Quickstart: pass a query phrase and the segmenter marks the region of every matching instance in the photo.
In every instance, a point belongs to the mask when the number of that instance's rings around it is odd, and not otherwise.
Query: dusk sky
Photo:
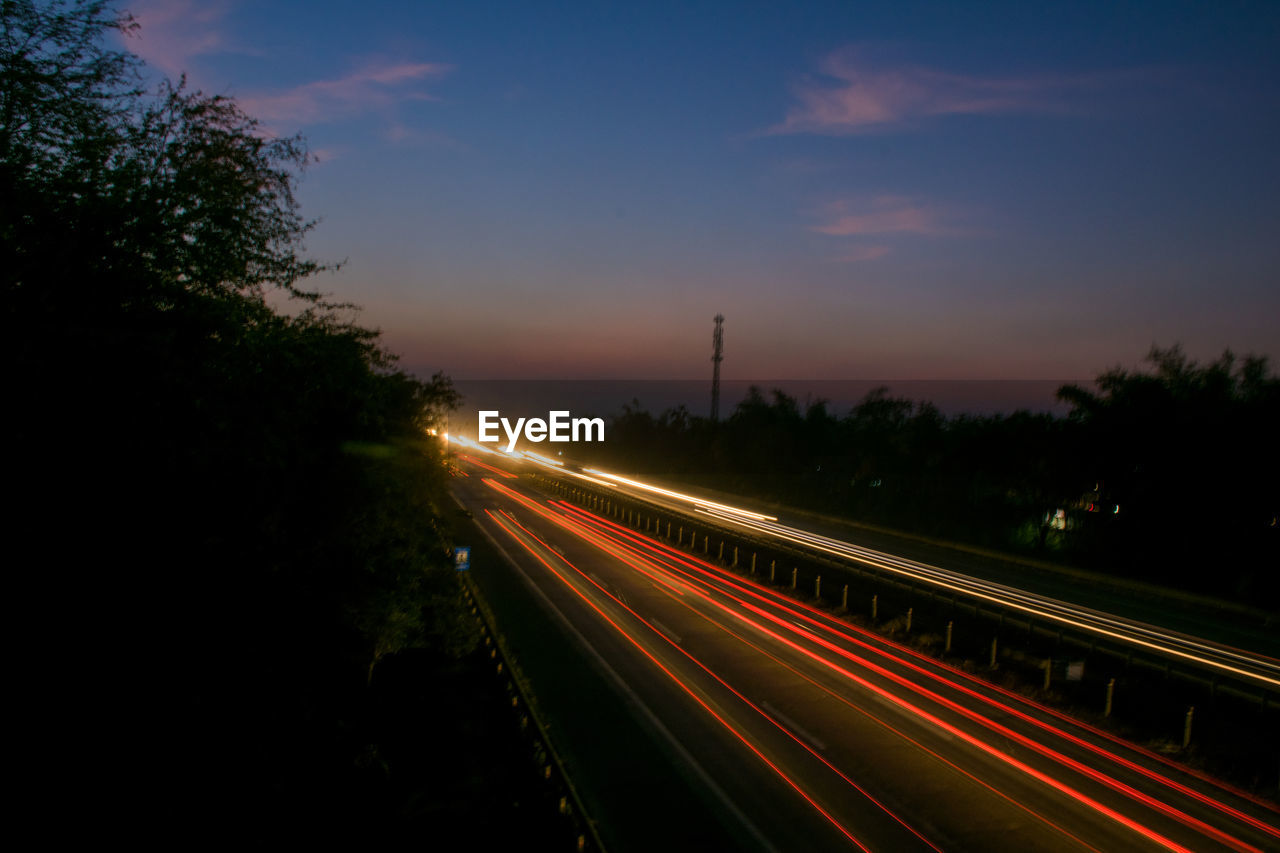
[[[1280,358],[1280,3],[738,3],[240,2],[139,1],[124,4],[142,27],[126,44],[157,74],[181,74],[206,92],[231,95],[276,134],[302,133],[319,159],[301,182],[302,213],[322,220],[306,244],[312,257],[348,263],[311,286],[364,306],[361,322],[379,328],[406,368],[426,375],[440,369],[457,378],[709,378],[712,316],[725,313],[725,379],[846,378],[850,379],[1087,378],[1112,365],[1137,367],[1150,346],[1182,343],[1191,357],[1209,360],[1226,348]]]

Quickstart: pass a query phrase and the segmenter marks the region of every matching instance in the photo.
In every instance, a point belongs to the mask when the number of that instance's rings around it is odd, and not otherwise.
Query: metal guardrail
[[[578,830],[575,849],[580,852],[605,853],[606,849],[600,838],[595,823],[590,817],[559,753],[550,736],[546,722],[538,707],[531,683],[520,668],[503,635],[498,629],[496,617],[473,580],[464,573],[460,573],[464,592],[482,630],[486,644],[491,646],[491,655],[496,661],[497,673],[506,675],[509,688],[513,691],[512,704],[514,709],[523,709],[522,728],[532,723],[545,779],[549,782],[557,779],[566,793],[559,798],[559,811],[570,819]]]

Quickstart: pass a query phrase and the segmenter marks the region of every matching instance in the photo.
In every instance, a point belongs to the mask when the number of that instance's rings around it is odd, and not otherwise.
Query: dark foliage
[[[376,336],[301,282],[326,268],[302,255],[302,239],[312,225],[298,214],[293,190],[308,157],[301,139],[272,139],[231,100],[195,92],[179,81],[150,96],[139,89],[135,59],[104,46],[104,35],[133,27],[103,2],[41,3],[4,1],[0,38],[0,275],[13,406],[6,427],[20,509],[10,520],[27,546],[22,575],[34,580],[29,600],[59,603],[55,659],[39,662],[46,670],[82,665],[58,680],[75,684],[76,703],[62,693],[48,694],[48,709],[75,715],[56,730],[47,761],[63,791],[141,781],[124,806],[112,797],[111,818],[149,830],[182,826],[184,841],[217,833],[253,833],[283,817],[320,819],[314,830],[342,825],[342,812],[316,807],[332,798],[311,796],[355,774],[361,749],[353,710],[377,660],[400,649],[428,644],[462,653],[472,641],[448,557],[443,465],[425,429],[458,400],[446,376],[424,383],[398,370]],[[271,308],[272,293],[293,299],[288,314]]]
[[[1280,384],[1260,357],[1238,360],[1229,353],[1209,365],[1196,365],[1175,348],[1151,350],[1151,372],[1105,371],[1094,390],[1065,385],[1058,393],[1073,408],[1066,418],[1022,411],[1000,416],[946,418],[930,404],[892,397],[886,387],[871,393],[842,418],[832,414],[822,400],[805,406],[777,390],[768,398],[755,387],[725,422],[714,424],[679,409],[652,416],[635,401],[612,420],[608,443],[595,448],[602,462],[871,523],[1021,553],[1066,560],[1123,576],[1138,577],[1276,608],[1280,594],[1280,473],[1274,435],[1280,434]]]

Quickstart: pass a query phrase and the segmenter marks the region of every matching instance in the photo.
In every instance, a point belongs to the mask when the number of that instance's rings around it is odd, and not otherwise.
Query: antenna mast
[[[714,319],[715,324],[713,336],[713,355],[711,359],[714,366],[711,399],[711,422],[718,422],[720,391],[720,365],[723,360],[723,331],[722,326],[724,319],[723,315],[717,314]]]

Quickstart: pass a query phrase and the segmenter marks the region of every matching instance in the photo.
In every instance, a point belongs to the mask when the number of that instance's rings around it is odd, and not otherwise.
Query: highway
[[[646,718],[654,747],[698,787],[708,807],[707,822],[727,826],[734,848],[769,850],[1141,850],[1264,850],[1280,848],[1280,815],[1273,807],[976,677],[843,621],[539,490],[477,454],[462,453],[453,492],[502,553],[529,606],[552,613],[577,644],[580,657],[563,663],[593,678],[604,672],[635,715]],[[614,819],[601,829],[611,850],[652,849],[649,839],[661,828],[669,849],[694,849],[687,811],[670,823],[645,808],[644,793],[633,791],[634,809],[606,808]],[[609,761],[595,726],[580,725],[555,737],[586,740],[596,763]],[[773,519],[737,516],[738,523],[771,524]]]
[[[536,453],[502,460],[508,465],[519,462],[548,469],[559,476],[579,479],[678,512],[693,513],[722,528],[735,529],[760,540],[770,540],[864,566],[1048,624],[1053,624],[1202,669],[1210,674],[1237,679],[1242,683],[1280,692],[1280,660],[1261,653],[1199,638],[1136,619],[1128,618],[859,545],[780,523],[772,516],[664,488],[601,470],[568,471]]]

